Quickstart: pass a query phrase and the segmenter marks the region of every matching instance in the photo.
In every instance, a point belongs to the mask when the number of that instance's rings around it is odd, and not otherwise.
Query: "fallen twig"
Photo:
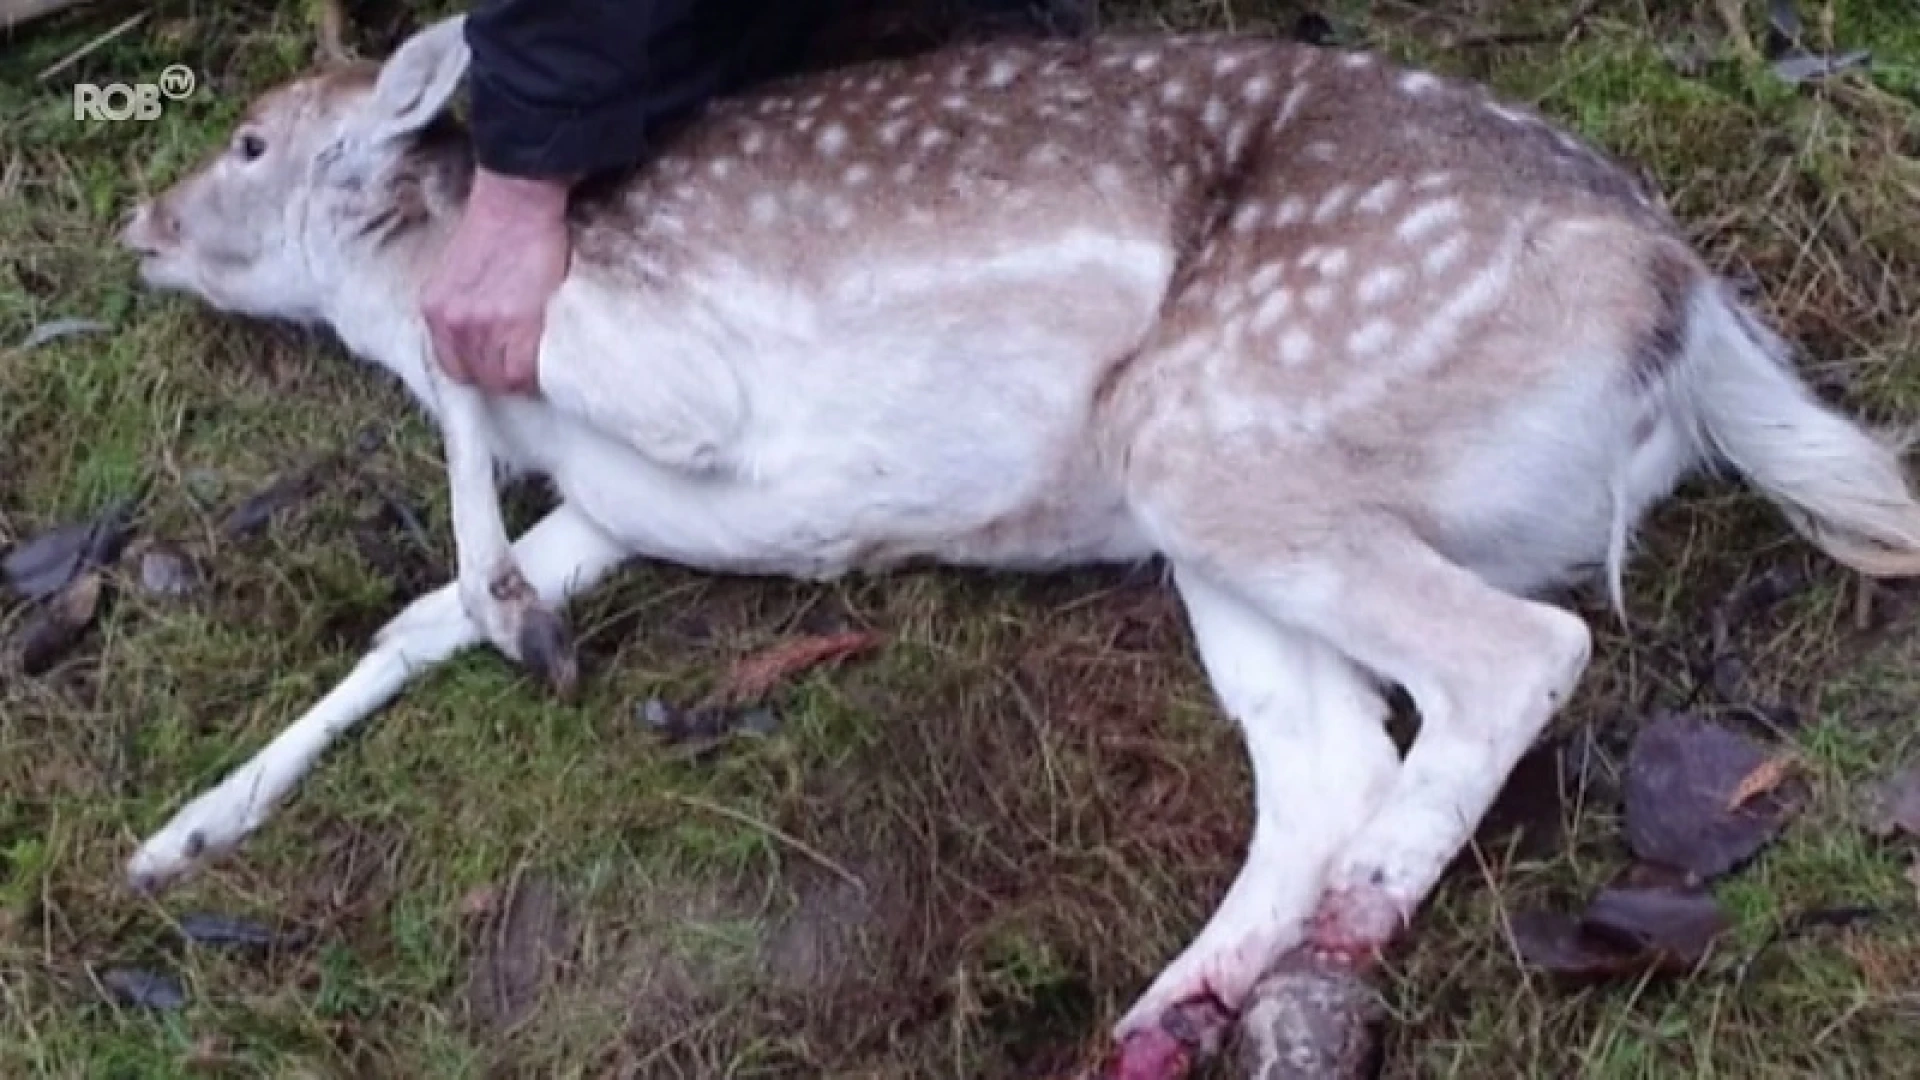
[[[1745,6],[1742,0],[1715,0],[1715,6],[1727,30],[1729,39],[1744,64],[1756,67],[1764,61],[1761,53],[1746,25]]]
[[[83,58],[124,34],[147,19],[149,12],[143,11],[123,20],[40,72],[37,77],[38,81],[44,82],[71,67]],[[8,23],[9,28],[14,24]]]

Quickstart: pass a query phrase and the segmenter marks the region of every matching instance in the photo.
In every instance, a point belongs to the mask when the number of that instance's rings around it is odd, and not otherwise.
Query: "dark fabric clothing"
[[[472,53],[469,81],[473,135],[479,164],[498,173],[536,177],[581,176],[640,163],[664,132],[713,97],[823,63],[852,62],[860,53],[897,55],[983,32],[1083,33],[1092,26],[1092,0],[477,0],[467,19],[465,35]]]
[[[477,160],[488,169],[512,175],[549,177],[590,173],[631,164],[644,157],[657,130],[680,119],[712,97],[791,70],[801,59],[812,28],[837,5],[831,0],[480,0],[469,13],[465,35],[473,56],[468,80]]]

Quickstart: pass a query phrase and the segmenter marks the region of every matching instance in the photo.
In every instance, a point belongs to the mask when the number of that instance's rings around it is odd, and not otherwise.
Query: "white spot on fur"
[[[1372,213],[1384,213],[1399,194],[1401,184],[1398,179],[1390,177],[1379,181],[1356,201],[1356,209]]]
[[[1252,203],[1241,207],[1236,211],[1231,220],[1230,227],[1235,233],[1247,233],[1253,229],[1264,212],[1264,208],[1259,203]]]
[[[1019,71],[1019,64],[1010,58],[1002,57],[996,59],[990,67],[984,80],[985,85],[995,88],[1003,87],[1010,84]]]
[[[763,192],[755,195],[750,199],[748,207],[750,216],[755,223],[763,225],[771,224],[779,218],[779,203],[774,195]]]
[[[1282,362],[1288,366],[1297,366],[1304,363],[1310,358],[1313,347],[1313,341],[1310,335],[1303,329],[1296,327],[1287,331],[1282,337],[1279,344],[1279,351]]]
[[[862,163],[849,167],[843,175],[843,180],[848,187],[861,187],[871,181],[873,174],[872,166]]]
[[[1467,234],[1456,232],[1422,255],[1421,263],[1422,270],[1429,274],[1439,274],[1451,266],[1465,253],[1468,243]]]
[[[1293,195],[1283,200],[1275,210],[1273,217],[1273,225],[1277,227],[1289,226],[1303,221],[1307,212],[1307,205],[1303,196]]]
[[[1306,307],[1316,313],[1325,313],[1332,305],[1334,296],[1332,286],[1321,284],[1308,289],[1303,295],[1303,301]]]
[[[1423,95],[1441,87],[1441,81],[1433,75],[1423,72],[1409,72],[1401,77],[1398,82],[1400,89],[1404,92],[1411,95]]]
[[[765,144],[765,135],[760,129],[751,129],[743,135],[740,142],[742,152],[749,156],[757,154],[762,150]]]
[[[1150,52],[1141,52],[1135,56],[1132,62],[1132,68],[1135,72],[1144,74],[1153,70],[1159,62],[1158,56]]]
[[[1250,103],[1258,103],[1263,101],[1271,94],[1273,87],[1272,79],[1264,75],[1256,75],[1248,80],[1243,88],[1243,97]]]
[[[1370,271],[1361,278],[1356,289],[1357,300],[1364,306],[1376,305],[1395,295],[1405,283],[1407,272],[1397,267],[1381,267]]]
[[[1293,299],[1291,293],[1286,290],[1274,290],[1263,297],[1251,320],[1250,325],[1254,333],[1264,335],[1275,329],[1291,308]]]
[[[1409,213],[1396,227],[1396,233],[1403,241],[1414,241],[1436,229],[1455,222],[1462,216],[1463,208],[1458,199],[1447,198],[1425,204]]]
[[[1255,295],[1263,295],[1278,284],[1284,273],[1283,265],[1277,261],[1267,263],[1260,267],[1248,281],[1247,285],[1249,292]]]
[[[889,100],[884,107],[888,113],[898,113],[903,112],[909,108],[916,102],[917,98],[911,95],[897,95]]]
[[[1212,97],[1208,101],[1203,111],[1202,118],[1203,123],[1210,132],[1217,135],[1224,126],[1228,115],[1225,105],[1218,97]]]
[[[1330,221],[1344,209],[1352,197],[1353,191],[1350,186],[1342,184],[1334,187],[1325,194],[1313,212],[1312,219],[1316,224],[1324,224]]]
[[[1356,357],[1367,357],[1379,353],[1392,343],[1396,332],[1394,325],[1386,320],[1377,318],[1368,321],[1348,336],[1347,343],[1348,350]]]
[[[715,180],[723,180],[732,172],[733,164],[731,159],[724,157],[719,157],[710,162],[708,168],[709,173]]]
[[[1450,186],[1452,182],[1452,175],[1445,171],[1433,171],[1422,174],[1414,183],[1414,190],[1422,192],[1429,192]]]
[[[1324,163],[1333,161],[1337,154],[1337,148],[1332,142],[1324,140],[1316,140],[1305,147],[1303,153],[1309,159]]]
[[[1162,87],[1161,97],[1162,101],[1169,105],[1175,105],[1184,100],[1186,93],[1186,86],[1181,80],[1175,79],[1169,81]]]
[[[821,153],[830,156],[838,155],[846,147],[849,137],[846,127],[836,123],[825,127],[816,140],[816,146]]]
[[[1364,52],[1349,52],[1342,55],[1340,62],[1342,67],[1355,70],[1370,67],[1375,60],[1371,54]]]
[[[1042,144],[1028,153],[1027,160],[1030,164],[1040,167],[1049,167],[1061,163],[1064,159],[1061,149],[1053,144]]]
[[[1302,83],[1294,86],[1284,98],[1279,112],[1275,118],[1273,128],[1277,131],[1290,123],[1303,103],[1309,87]]]
[[[936,127],[923,130],[916,141],[919,148],[923,150],[931,150],[936,149],[949,141],[949,135],[943,130]]]

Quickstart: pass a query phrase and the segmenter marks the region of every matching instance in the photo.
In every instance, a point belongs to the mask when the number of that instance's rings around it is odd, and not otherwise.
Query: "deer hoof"
[[[578,681],[578,663],[569,630],[559,617],[543,607],[534,606],[524,610],[517,641],[521,662],[555,694],[562,699],[571,699],[576,692]]]

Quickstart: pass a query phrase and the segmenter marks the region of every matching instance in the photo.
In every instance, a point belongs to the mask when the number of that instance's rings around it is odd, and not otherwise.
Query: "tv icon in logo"
[[[162,114],[162,100],[181,100],[193,94],[197,80],[192,68],[176,63],[163,70],[156,83],[113,83],[107,84],[79,83],[74,86],[74,116],[76,120],[92,120],[123,121],[131,119],[145,121],[155,120]]]

